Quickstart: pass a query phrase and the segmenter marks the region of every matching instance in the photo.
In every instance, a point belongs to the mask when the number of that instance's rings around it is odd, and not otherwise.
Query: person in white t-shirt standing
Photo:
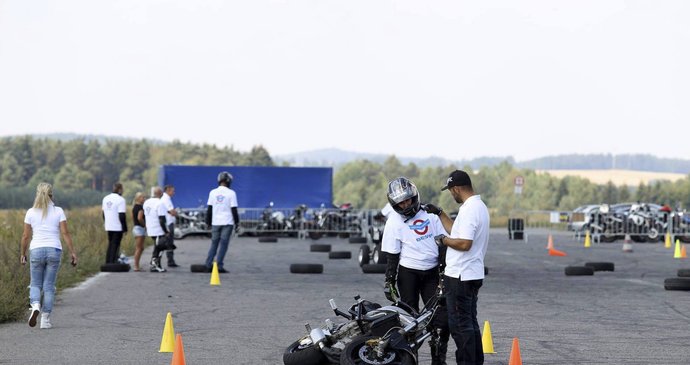
[[[450,232],[450,236],[438,235],[435,239],[439,247],[448,246],[444,281],[447,295],[448,318],[451,334],[457,346],[456,355],[457,364],[480,365],[484,363],[484,359],[481,334],[477,318],[478,292],[484,281],[484,258],[488,247],[490,220],[489,212],[481,197],[475,193],[469,176],[465,171],[455,170],[449,176],[442,190],[448,190],[457,203],[462,204],[454,222],[444,212],[437,208],[433,212],[427,208],[427,212],[438,214],[446,230]]]
[[[439,249],[434,240],[435,236],[446,233],[438,216],[429,214],[422,209],[418,191],[413,182],[403,176],[389,182],[387,197],[393,212],[389,213],[384,230],[381,246],[381,250],[387,253],[387,266],[384,293],[389,300],[396,301],[396,282],[400,293],[400,300],[419,313],[419,299],[425,304],[436,294],[439,283]],[[434,322],[439,325],[434,332],[429,342],[433,365],[445,365],[446,354],[449,332],[446,320],[443,318]]]
[[[61,233],[70,252],[72,266],[77,266],[77,257],[67,225],[65,214],[62,208],[54,206],[52,186],[47,183],[40,183],[37,187],[36,195],[33,207],[27,211],[24,221],[24,226],[21,241],[21,252],[20,263],[24,266],[27,262],[26,250],[30,248],[30,272],[31,276],[30,289],[30,302],[31,308],[29,320],[29,326],[34,327],[39,314],[41,314],[41,320],[40,328],[45,329],[53,328],[49,317],[52,312],[55,294],[55,284],[61,261],[62,249],[60,238]],[[43,307],[41,312],[41,292],[43,292]]]
[[[152,238],[154,245],[150,267],[150,272],[163,272],[167,271],[161,266],[161,257],[163,252],[171,248],[169,242],[171,242],[169,238],[172,234],[168,229],[165,215],[166,213],[165,207],[161,202],[161,197],[163,193],[160,187],[154,187],[152,190],[152,197],[146,200],[143,205],[144,217],[147,235]]]
[[[167,264],[168,267],[178,267],[174,259],[174,251],[175,247],[174,242],[174,228],[176,220],[177,213],[172,202],[172,197],[175,193],[175,187],[172,185],[165,185],[163,194],[161,197],[161,203],[165,209],[166,224],[171,235],[169,237],[171,250],[166,250]]]
[[[235,191],[230,188],[234,177],[228,172],[224,171],[217,176],[218,187],[210,191],[207,206],[206,224],[212,226],[212,231],[211,246],[209,250],[205,264],[208,272],[211,272],[214,259],[217,263],[219,273],[225,273],[229,272],[224,268],[224,260],[229,244],[233,230],[237,233],[240,221],[237,209],[238,205],[237,198]]]
[[[106,254],[106,264],[117,262],[119,255],[119,250],[123,235],[127,233],[126,212],[126,200],[122,197],[123,189],[122,184],[118,182],[113,185],[113,192],[102,199],[102,209],[105,228],[107,232],[108,242],[108,246]]]

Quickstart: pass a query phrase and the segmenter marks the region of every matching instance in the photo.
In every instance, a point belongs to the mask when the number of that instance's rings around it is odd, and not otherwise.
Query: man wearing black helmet
[[[418,312],[420,295],[423,303],[427,303],[434,295],[439,284],[439,249],[434,241],[435,236],[446,233],[438,216],[429,214],[421,208],[418,190],[412,181],[404,177],[399,177],[389,182],[387,197],[389,202],[395,213],[389,214],[384,230],[381,246],[382,251],[387,253],[387,265],[384,293],[389,300],[395,301],[397,296],[396,283],[399,289],[401,301],[413,308]],[[429,342],[431,350],[432,365],[445,365],[446,354],[449,332],[446,320],[436,320],[436,324],[440,324]]]
[[[224,260],[233,230],[238,231],[240,222],[237,209],[238,203],[235,191],[230,188],[233,178],[229,172],[223,171],[217,176],[218,187],[210,191],[208,201],[206,220],[207,225],[212,226],[212,235],[211,244],[205,264],[208,272],[211,272],[214,259],[217,263],[219,273],[225,273],[229,272],[224,268]]]

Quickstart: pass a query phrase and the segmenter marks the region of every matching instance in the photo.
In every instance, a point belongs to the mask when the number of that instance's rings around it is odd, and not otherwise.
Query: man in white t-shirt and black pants
[[[150,272],[163,272],[167,271],[161,266],[161,258],[163,251],[168,250],[171,244],[170,236],[173,234],[168,229],[165,216],[166,212],[165,206],[161,202],[161,197],[163,193],[160,187],[154,187],[152,191],[153,196],[144,202],[143,207],[144,217],[147,235],[152,238],[154,244],[154,248],[150,265]]]
[[[399,289],[401,301],[419,312],[419,299],[425,304],[436,294],[439,283],[439,250],[433,238],[446,232],[438,216],[429,214],[421,208],[419,193],[413,182],[403,176],[389,182],[387,196],[391,209],[384,230],[380,249],[387,254],[387,266],[384,293],[389,300],[396,301],[396,282]],[[446,353],[449,334],[446,317],[439,311],[434,324],[436,328],[429,342],[433,365],[445,365]]]
[[[237,208],[238,206],[237,197],[235,191],[230,188],[234,177],[228,172],[224,171],[217,176],[218,187],[210,191],[207,206],[206,224],[212,226],[212,233],[211,246],[209,250],[205,264],[208,272],[212,271],[214,258],[217,263],[219,273],[225,273],[229,272],[224,268],[224,260],[233,231],[238,232],[240,222]]]
[[[122,184],[118,182],[113,185],[113,192],[102,199],[102,209],[105,228],[107,232],[108,242],[108,246],[106,254],[106,264],[117,262],[120,245],[124,234],[127,232],[126,213],[126,204],[125,199],[121,196],[123,192],[123,188]]]
[[[174,259],[174,226],[176,221],[177,213],[172,202],[172,197],[175,193],[175,187],[172,185],[165,185],[163,190],[163,194],[160,199],[160,202],[163,206],[166,212],[165,216],[166,218],[166,225],[170,233],[169,239],[172,249],[166,250],[167,264],[168,267],[178,267]]]
[[[434,238],[439,247],[447,246],[446,265],[444,283],[446,289],[449,325],[451,334],[456,344],[456,360],[458,365],[482,365],[484,361],[481,334],[477,318],[477,310],[478,292],[483,283],[484,275],[484,258],[488,247],[490,219],[488,209],[479,195],[475,194],[469,175],[462,170],[455,170],[448,177],[446,186],[441,190],[449,190],[455,201],[462,205],[454,222],[441,209],[426,209],[430,213],[438,215],[446,230],[450,232],[450,236],[440,235]]]

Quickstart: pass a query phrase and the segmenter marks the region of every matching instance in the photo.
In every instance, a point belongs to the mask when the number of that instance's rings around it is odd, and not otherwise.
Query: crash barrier
[[[612,211],[596,210],[588,214],[557,211],[511,211],[508,223],[509,239],[522,239],[522,234],[527,237],[530,231],[539,230],[570,231],[578,239],[584,238],[585,232],[589,231],[593,242],[612,242],[625,239],[627,234],[634,242],[664,242],[667,236],[674,242],[676,238],[683,242],[690,242],[690,213],[683,211],[656,211],[644,209],[639,209]]]
[[[281,236],[316,239],[326,236],[337,236],[342,238],[353,237],[365,237],[374,226],[382,229],[385,220],[378,210],[366,210],[331,208],[308,208],[303,205],[296,208],[281,208],[269,207],[262,209],[239,208],[240,222],[239,236]],[[175,228],[175,237],[180,238],[193,234],[211,234],[211,228],[205,223],[206,209],[178,209],[178,215]]]

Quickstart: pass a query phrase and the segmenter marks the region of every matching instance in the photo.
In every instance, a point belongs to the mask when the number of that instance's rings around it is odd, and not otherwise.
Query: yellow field
[[[685,178],[687,174],[671,173],[662,173],[642,171],[622,170],[537,170],[537,173],[547,173],[555,177],[562,178],[565,176],[576,176],[588,179],[594,183],[599,184],[606,184],[609,180],[618,186],[626,185],[633,186],[638,186],[642,181],[646,184],[653,183],[660,180],[665,180],[674,181]]]

